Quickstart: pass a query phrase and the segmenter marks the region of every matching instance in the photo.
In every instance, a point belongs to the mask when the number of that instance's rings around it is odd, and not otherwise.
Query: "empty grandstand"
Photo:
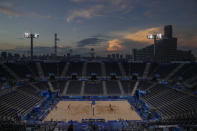
[[[1,89],[0,96],[1,108],[0,110],[1,128],[7,124],[11,126],[10,128],[18,127],[25,128],[27,126],[35,129],[32,123],[39,125],[45,129],[47,128],[45,118],[50,114],[50,121],[46,121],[54,128],[67,129],[71,123],[74,124],[75,129],[80,128],[89,128],[89,123],[93,122],[98,129],[109,129],[108,127],[113,125],[115,129],[131,129],[132,127],[146,129],[149,124],[148,128],[158,125],[171,125],[170,127],[175,128],[194,127],[197,123],[197,107],[196,84],[196,77],[197,63],[170,63],[166,64],[156,63],[132,63],[125,61],[115,61],[97,60],[97,62],[85,61],[87,62],[78,61],[70,59],[70,60],[62,62],[35,62],[1,63],[0,67]],[[50,112],[53,110],[59,110],[60,106],[56,106],[60,101],[70,102],[70,104],[66,104],[65,110],[75,109],[72,104],[72,101],[88,101],[90,107],[96,110],[95,114],[93,112],[86,117],[82,115],[81,121],[75,121],[73,113],[73,120],[69,113],[66,121],[62,120],[62,127],[58,122],[53,120],[53,116]],[[130,108],[138,114],[141,120],[135,120],[120,115],[119,117],[124,119],[119,120],[109,115],[109,120],[101,119],[98,114],[101,107],[99,107],[99,102],[112,101],[126,101],[130,104]],[[112,104],[102,105],[104,110],[118,111],[119,107]],[[121,124],[125,124],[124,128],[122,127],[114,126],[114,124]],[[87,107],[82,107],[78,107],[85,111]],[[92,72],[96,76],[93,80]],[[126,72],[124,77],[121,72]],[[101,65],[105,65],[103,70]],[[25,124],[24,121],[31,122]],[[102,127],[99,127],[99,123],[101,123]],[[49,76],[51,73],[54,77]],[[76,114],[77,112],[77,104],[76,106]]]

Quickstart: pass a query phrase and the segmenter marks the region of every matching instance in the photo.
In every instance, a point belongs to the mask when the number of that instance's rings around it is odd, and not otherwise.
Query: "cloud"
[[[99,33],[96,34],[91,36],[92,37],[94,37],[102,39],[111,39],[112,37],[108,35]]]
[[[1,13],[11,16],[27,16],[37,18],[46,18],[48,19],[53,18],[49,15],[42,15],[35,12],[26,12],[24,13],[16,11],[16,9],[17,5],[13,3],[5,1],[1,2],[0,3],[0,13]]]
[[[107,43],[108,47],[106,47],[106,50],[110,52],[118,52],[127,53],[131,53],[132,49],[139,49],[144,47],[148,45],[145,43],[138,42],[126,39],[122,39],[114,38],[116,39],[109,40]]]
[[[15,4],[10,2],[7,2],[3,1],[5,2],[0,2],[0,13],[1,13],[11,16],[28,16],[36,18],[45,18],[49,19],[52,17],[49,15],[42,15],[35,12],[33,12],[29,13],[31,12],[21,13],[15,10],[16,5]]]
[[[35,12],[30,12],[32,13],[27,13],[23,15],[28,16],[36,18],[42,18],[51,19],[53,17],[49,15],[42,15]]]
[[[156,26],[154,27],[135,30],[137,31],[129,30],[113,32],[107,35],[107,37],[105,37],[102,35],[101,34],[95,35],[90,38],[85,39],[78,42],[78,47],[95,46],[96,50],[103,53],[105,51],[107,52],[105,53],[114,52],[130,53],[134,48],[138,49],[146,47],[148,45],[153,44],[153,40],[146,39],[148,34],[161,33],[163,34],[163,26]],[[178,38],[178,45],[180,49],[183,49],[183,47],[186,49],[192,49],[192,46],[195,54],[197,53],[196,51],[197,47],[197,34],[194,32],[184,30],[181,30],[174,32],[174,36]],[[100,41],[101,38],[104,41]]]
[[[109,0],[110,5],[111,3],[111,8],[113,8],[113,11],[123,11],[125,13],[129,13],[127,12],[131,11],[132,7],[133,9],[133,5],[135,2],[135,0]]]
[[[0,12],[7,15],[16,16],[20,16],[20,14],[16,12],[15,11],[8,8],[0,7]]]
[[[73,2],[87,2],[89,0],[70,0]]]
[[[153,40],[147,39],[147,35],[149,34],[162,33],[163,35],[163,27],[153,27],[151,28],[143,29],[133,32],[129,31],[125,31],[113,32],[111,34],[112,36],[117,37],[120,39],[125,40],[129,40],[135,42],[150,44],[153,44]],[[197,47],[197,33],[190,31],[184,30],[180,30],[176,29],[179,31],[174,32],[174,36],[177,37],[178,41],[178,45],[183,46],[188,46]]]
[[[109,48],[108,46],[107,50],[115,50],[116,48],[115,49],[111,48],[114,45],[118,45],[117,48],[118,49],[120,48],[118,47],[123,47],[125,52],[129,52],[134,48],[142,48],[148,45],[153,44],[153,40],[146,39],[148,34],[161,33],[163,34],[163,27],[151,27],[153,28],[141,29],[139,30],[134,32],[132,31],[126,31],[112,32],[111,34],[114,38],[116,40],[109,41]],[[197,33],[190,30],[178,29],[177,30],[179,31],[174,32],[174,38],[175,36],[178,40],[178,47],[181,49],[191,49],[196,55],[197,45]]]
[[[152,27],[154,28],[150,28],[139,30],[135,32],[124,31],[120,32],[115,32],[111,34],[118,37],[120,37],[122,39],[129,40],[133,41],[138,42],[150,44],[154,43],[153,42],[153,41],[149,39],[147,39],[147,36],[148,34],[161,33],[163,32],[161,27]]]
[[[117,16],[117,13],[124,14],[130,12],[133,7],[132,2],[136,0],[70,0],[75,3],[85,4],[86,9],[78,9],[71,11],[67,18],[66,19],[67,22],[70,22],[77,18],[84,18],[89,19],[96,16],[106,16],[108,15],[113,16]],[[87,2],[91,4],[86,4]]]
[[[137,32],[125,35],[123,38],[138,42],[147,43],[152,44],[152,40],[147,39],[147,35],[149,34],[153,34],[162,32],[162,29],[159,27],[156,27],[147,29],[144,30],[140,30]]]
[[[66,19],[67,22],[70,22],[77,18],[90,18],[94,16],[100,16],[99,13],[99,11],[104,7],[102,5],[98,5],[94,7],[92,7],[89,9],[74,10],[72,11],[71,12]]]
[[[91,10],[81,10],[79,11],[74,11],[68,16],[66,20],[67,22],[71,22],[73,20],[78,17],[86,18],[90,18],[92,15],[92,14]]]
[[[109,40],[108,42],[108,46],[107,51],[116,51],[124,49],[123,45],[122,47],[123,42],[121,40],[117,39],[112,39],[114,40]]]
[[[93,46],[98,45],[104,41],[106,41],[104,39],[96,38],[86,38],[88,39],[84,39],[78,42],[77,41],[78,47],[81,47],[90,46],[88,45]]]
[[[137,48],[142,48],[146,46],[147,44],[151,44],[154,42],[151,40],[147,39],[147,35],[149,34],[156,33],[160,33],[162,32],[162,28],[160,27],[153,27],[151,28],[142,29],[135,31],[122,31],[114,32],[110,33],[111,35],[114,39],[108,41],[108,44],[107,51],[123,51],[124,49],[124,52],[131,52],[132,49]]]

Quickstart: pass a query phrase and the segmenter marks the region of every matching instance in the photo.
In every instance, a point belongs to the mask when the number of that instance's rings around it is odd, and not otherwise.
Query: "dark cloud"
[[[78,47],[84,47],[90,45],[91,46],[98,45],[106,40],[98,38],[94,37],[91,37],[93,38],[87,38],[82,40],[78,42],[77,43]]]
[[[137,42],[132,40],[124,39],[120,39],[122,48],[124,49],[123,52],[123,54],[131,53],[133,49],[140,49],[150,45],[149,43],[141,42]]]
[[[12,2],[10,2],[3,0],[4,1],[0,1],[0,13],[2,13],[6,15],[13,16],[27,16],[37,18],[46,18],[50,19],[52,17],[49,15],[42,15],[35,12],[23,12],[23,13],[18,11],[17,8],[19,8],[19,6]]]
[[[149,43],[139,42],[134,41],[130,40],[123,40],[123,45],[126,47],[140,49],[138,48],[142,48],[150,45]]]
[[[93,38],[104,39],[106,40],[114,38],[113,37],[109,35],[105,34],[98,33],[89,37]]]
[[[17,6],[12,2],[10,2],[5,0],[1,0],[0,3],[0,13],[1,13],[12,16],[20,16],[20,13],[15,10],[15,6]]]
[[[66,19],[67,22],[70,22],[77,18],[84,18],[89,19],[94,17],[103,16],[109,16],[107,15],[113,16],[111,15],[115,16],[118,14],[116,13],[125,14],[126,14],[130,12],[133,8],[133,2],[136,0],[70,0],[73,2],[79,4],[79,3],[83,5],[83,7],[79,9],[80,8],[72,10],[71,10]],[[90,5],[91,3],[91,7]],[[88,3],[90,4],[87,4]]]

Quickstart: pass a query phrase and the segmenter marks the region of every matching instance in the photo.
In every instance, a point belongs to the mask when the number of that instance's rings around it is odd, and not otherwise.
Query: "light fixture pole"
[[[55,56],[57,56],[57,41],[61,40],[58,38],[57,37],[57,33],[55,33],[55,35],[53,36],[55,36],[54,40],[55,46]]]
[[[159,34],[150,34],[146,37],[149,39],[153,39],[154,41],[154,58],[156,55],[156,41],[157,39],[161,39],[162,38],[162,34],[161,33]]]
[[[31,57],[31,61],[33,58],[33,39],[35,38],[39,38],[39,34],[35,33],[34,34],[30,33],[25,33],[24,36],[24,38],[30,38],[30,42],[31,46],[30,44],[31,48],[30,46]]]

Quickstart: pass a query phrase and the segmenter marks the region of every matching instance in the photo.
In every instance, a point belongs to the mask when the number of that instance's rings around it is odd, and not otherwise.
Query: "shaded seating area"
[[[32,108],[36,105],[40,103],[42,99],[38,97],[31,95],[25,94],[25,93],[18,90],[17,90],[9,93],[0,97],[0,115],[1,119],[16,119],[17,117],[17,115],[19,119],[21,115],[24,115],[31,111]]]
[[[146,64],[147,63],[135,63],[131,62],[133,63],[127,62],[122,62],[122,64],[127,76],[134,74],[138,74],[138,76],[142,76],[143,75]]]
[[[85,95],[102,95],[103,93],[102,81],[86,81],[85,84],[84,91]]]
[[[82,81],[77,81],[74,80],[70,81],[70,82],[68,86],[67,93],[69,95],[80,95],[82,85]]]
[[[31,71],[30,69],[29,71],[29,69],[25,63],[8,63],[6,64],[8,67],[9,68],[16,73],[19,77],[23,79],[26,78],[27,75],[31,75],[31,76],[35,77]]]
[[[66,63],[64,62],[55,62],[51,63],[47,62],[49,63],[41,63],[42,68],[44,72],[44,74],[47,78],[50,74],[54,74],[56,76],[60,76],[64,68]]]
[[[65,80],[60,80],[58,81],[52,81],[51,83],[53,86],[54,90],[59,90],[59,93],[62,93],[65,87],[67,81]]]
[[[151,81],[147,80],[140,80],[139,82],[138,89],[142,90],[146,90],[150,88],[153,83]]]
[[[147,63],[132,63],[131,67],[131,71],[132,73],[136,73],[139,75],[137,76],[142,76],[143,75],[146,64]]]
[[[173,64],[155,64],[157,65],[155,69],[149,74],[149,77],[155,77],[153,76],[158,75],[161,77],[159,78],[165,79],[163,78],[167,77],[167,75],[168,75],[175,69],[177,69],[175,68],[179,66],[179,64],[175,63]]]
[[[100,63],[92,62],[91,63],[87,63],[87,73],[86,74],[87,76],[91,76],[92,73],[96,73],[97,76],[101,76],[101,64]]]
[[[38,68],[37,70],[36,63],[34,62],[30,62],[26,63],[27,67],[32,73],[34,77],[39,77]]]
[[[128,80],[122,80],[119,82],[121,82],[124,92],[124,93],[129,95],[130,93],[130,96],[132,92],[135,85],[136,81]]]
[[[114,80],[108,80],[110,81],[106,81],[106,87],[108,96],[109,95],[120,95],[121,94],[120,89],[118,83],[118,81]]]
[[[111,73],[115,73],[118,77],[119,76],[121,75],[120,70],[118,63],[119,62],[103,62],[105,63],[106,73],[107,76],[110,76]]]
[[[182,79],[182,81],[184,81],[195,76],[196,76],[197,70],[197,65],[194,63],[190,63],[188,64],[184,64],[182,68],[171,77],[171,79],[178,80],[179,77],[183,78]]]
[[[40,81],[40,82],[33,84],[41,90],[48,90],[49,88],[48,82],[46,81]]]
[[[80,77],[82,74],[83,62],[70,62],[70,64],[68,68],[68,71],[66,72],[66,76],[71,76],[73,72],[74,73],[77,73]]]
[[[40,89],[39,91],[37,90],[29,84],[25,84],[23,85],[18,87],[17,90],[19,90],[31,95],[39,96],[39,95],[41,91]]]
[[[10,73],[6,71],[2,66],[1,64],[0,67],[0,78],[3,79],[5,78],[6,80],[10,79],[8,80],[15,79],[12,75],[8,74]]]
[[[41,64],[45,77],[47,77],[51,74],[55,74],[53,75],[57,76],[59,75],[58,63],[41,63]]]
[[[197,97],[189,94],[186,94],[178,90],[173,89],[168,87],[169,86],[164,86],[159,84],[155,86],[147,91],[147,93],[143,98],[147,103],[156,109],[156,112],[160,113],[163,119],[169,122],[169,121],[174,122],[172,121],[179,123],[193,123],[191,122],[195,119],[196,122],[197,114],[196,110],[197,108]]]

